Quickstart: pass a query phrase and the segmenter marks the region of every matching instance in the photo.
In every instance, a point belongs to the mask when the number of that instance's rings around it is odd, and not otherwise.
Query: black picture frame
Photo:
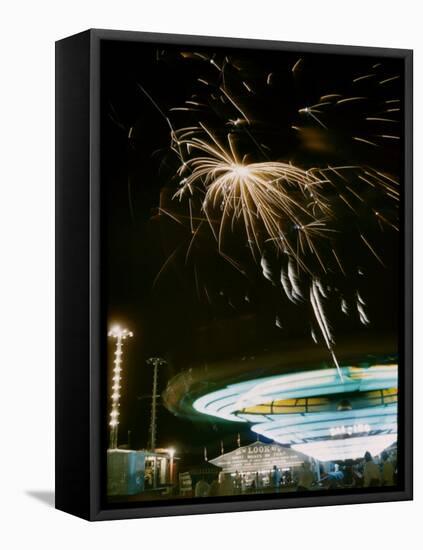
[[[412,286],[412,155],[413,140],[412,119],[412,50],[315,44],[134,32],[92,29],[56,42],[56,453],[56,508],[88,520],[101,520],[318,506],[412,500],[413,468],[413,393],[412,370],[413,339]],[[404,104],[404,194],[402,218],[403,254],[401,281],[403,320],[400,337],[402,356],[400,379],[402,394],[399,410],[399,457],[404,476],[396,490],[365,490],[309,496],[296,494],[285,499],[277,498],[226,499],[202,503],[177,503],[169,501],[140,506],[106,506],[101,496],[105,464],[101,453],[104,431],[102,427],[102,395],[101,362],[104,357],[104,298],[102,294],[100,264],[102,247],[100,173],[100,45],[103,40],[109,40],[191,46],[208,46],[337,54],[386,57],[403,60],[405,77]]]

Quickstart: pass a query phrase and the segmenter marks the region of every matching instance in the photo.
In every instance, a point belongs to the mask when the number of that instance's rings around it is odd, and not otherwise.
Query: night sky
[[[125,346],[119,444],[127,443],[127,430],[131,430],[131,448],[145,448],[148,438],[152,370],[144,361],[154,355],[165,357],[169,364],[160,371],[159,390],[164,391],[170,379],[182,371],[216,361],[258,355],[294,342],[305,348],[312,346],[307,304],[296,306],[282,302],[279,289],[268,281],[251,258],[242,236],[232,235],[230,244],[246,271],[246,277],[216,253],[216,244],[210,230],[201,231],[187,259],[191,234],[185,207],[171,200],[180,179],[174,177],[180,162],[170,147],[170,130],[163,113],[178,127],[204,122],[222,141],[230,131],[249,162],[260,162],[268,158],[305,168],[350,165],[368,166],[402,180],[402,140],[379,137],[387,134],[402,137],[401,111],[385,111],[401,107],[403,82],[401,61],[364,57],[241,50],[170,47],[129,42],[104,41],[101,52],[101,152],[102,158],[101,179],[103,228],[106,245],[102,260],[103,283],[106,294],[109,322],[119,322],[135,333]],[[355,268],[354,275],[342,281],[338,276],[328,274],[332,285],[357,287],[366,297],[371,324],[364,328],[356,319],[342,318],[337,306],[328,304],[328,316],[335,321],[337,343],[342,349],[343,341],[355,341],[359,353],[365,339],[378,338],[387,341],[387,350],[396,349],[395,335],[398,325],[398,266],[400,262],[397,233],[388,227],[375,231],[366,211],[369,201],[392,216],[391,205],[370,190],[356,211],[338,210],[336,239],[351,265],[366,271],[366,277],[359,277]],[[220,454],[220,442],[223,438],[226,451],[235,448],[239,427],[200,418],[192,420],[174,416],[161,402],[158,419],[158,447],[174,446],[186,460],[200,460],[206,444],[210,458]],[[362,97],[366,98],[327,107],[318,115],[325,125],[298,112],[304,106],[317,104],[321,96],[337,93],[342,97]],[[247,131],[232,124],[241,115],[230,102],[218,101],[223,77],[251,119]],[[357,237],[358,226],[371,234],[384,266],[364,249]],[[186,100],[202,104],[191,111],[168,111],[173,107],[186,106]],[[172,208],[182,223],[160,213],[159,208]],[[255,440],[246,427],[241,434],[242,444]],[[351,139],[359,135],[376,142],[375,146]],[[366,120],[383,116],[397,120],[391,123]],[[276,315],[283,319],[283,330],[275,326]],[[157,275],[170,255],[174,255],[157,279]],[[392,81],[380,84],[385,79],[400,75]],[[370,74],[369,79],[353,80]],[[111,359],[105,369],[111,372]]]

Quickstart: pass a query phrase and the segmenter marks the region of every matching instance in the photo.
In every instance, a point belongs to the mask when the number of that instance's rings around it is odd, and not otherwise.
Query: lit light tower
[[[147,359],[146,363],[153,366],[153,382],[152,399],[151,412],[150,435],[150,450],[154,451],[156,447],[157,416],[156,414],[157,406],[157,399],[160,395],[157,393],[158,375],[158,368],[168,363],[163,358],[157,357],[152,357]]]
[[[112,381],[113,381],[111,397],[111,409],[110,416],[111,418],[109,423],[110,429],[110,449],[117,449],[118,443],[118,435],[120,399],[121,396],[120,391],[121,388],[122,368],[123,341],[128,337],[132,337],[133,333],[125,328],[115,325],[108,331],[108,336],[115,339],[115,355]]]

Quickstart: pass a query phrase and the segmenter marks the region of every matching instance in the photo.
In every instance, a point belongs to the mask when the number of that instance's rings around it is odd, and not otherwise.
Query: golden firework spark
[[[281,252],[288,252],[294,256],[303,270],[308,270],[304,257],[308,251],[318,251],[313,239],[322,237],[327,230],[325,221],[330,215],[330,207],[319,193],[321,186],[328,181],[326,177],[318,177],[311,171],[306,171],[291,164],[280,162],[266,162],[248,163],[237,153],[230,133],[228,137],[228,147],[224,146],[205,126],[200,123],[209,140],[196,137],[184,138],[177,141],[179,146],[185,145],[190,152],[194,151],[201,153],[183,162],[178,172],[180,177],[189,171],[189,175],[181,179],[179,188],[173,197],[180,200],[187,195],[192,196],[197,189],[202,189],[204,194],[202,207],[219,245],[219,250],[223,250],[223,242],[226,228],[241,224],[247,236],[250,249],[254,257],[262,255],[264,242],[272,241]],[[219,220],[217,229],[215,226],[216,212]],[[296,234],[295,243],[290,234]]]

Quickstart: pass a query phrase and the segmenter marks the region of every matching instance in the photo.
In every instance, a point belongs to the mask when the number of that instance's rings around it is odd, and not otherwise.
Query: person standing
[[[364,456],[364,460],[363,483],[364,487],[375,487],[380,486],[381,482],[381,476],[380,471],[378,467],[374,462],[371,454],[367,451]]]
[[[236,470],[235,475],[234,483],[235,489],[235,491],[238,495],[241,491],[241,475],[238,470]]]
[[[196,483],[195,488],[195,497],[204,497],[202,498],[209,496],[210,487],[208,483],[203,479],[201,479]]]
[[[394,466],[387,452],[383,451],[381,456],[382,460],[382,466],[381,470],[382,478],[382,486],[391,486],[395,484],[394,477]]]
[[[242,474],[241,479],[241,493],[245,493],[247,486],[246,478],[245,474]]]
[[[272,472],[272,477],[271,481],[273,486],[277,493],[278,492],[279,492],[281,481],[281,472],[278,467],[274,464]]]
[[[306,490],[310,490],[315,480],[313,473],[311,470],[311,466],[309,462],[305,461],[302,465],[299,472],[299,478],[297,488],[298,491]]]
[[[219,482],[217,478],[213,480],[210,486],[208,496],[213,497],[214,497],[219,495]]]
[[[219,495],[223,495],[227,496],[235,494],[234,493],[234,485],[231,474],[227,473],[223,474],[221,472],[221,476],[219,490]]]

